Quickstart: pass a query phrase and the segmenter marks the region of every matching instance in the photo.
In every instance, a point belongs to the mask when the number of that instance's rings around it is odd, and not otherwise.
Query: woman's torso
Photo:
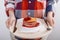
[[[16,16],[17,18],[20,17],[21,19],[21,16],[24,16],[29,15],[34,17],[35,16],[38,14],[42,14],[38,12],[41,11],[43,14],[43,10],[45,10],[46,6],[46,0],[16,0],[15,11]],[[31,14],[28,14],[29,13]],[[23,15],[23,14],[24,14],[25,15]],[[19,15],[20,15],[20,16],[19,17]]]

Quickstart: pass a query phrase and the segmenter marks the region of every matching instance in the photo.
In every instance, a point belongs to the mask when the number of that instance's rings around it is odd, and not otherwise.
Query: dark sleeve
[[[15,1],[13,0],[6,0],[5,2],[5,6],[7,9],[12,8],[14,9],[15,5]]]
[[[49,11],[53,11],[52,8],[53,3],[54,5],[54,0],[47,0],[46,11],[46,17]]]
[[[9,16],[9,12],[8,12],[10,9],[13,10],[15,9],[15,1],[13,0],[4,0],[5,4],[4,3],[5,7],[7,16]]]

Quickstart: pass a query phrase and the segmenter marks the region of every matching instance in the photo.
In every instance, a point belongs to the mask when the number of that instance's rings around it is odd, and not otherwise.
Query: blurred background
[[[5,22],[7,18],[6,14],[5,14],[4,1],[5,0],[0,0],[0,40],[11,40],[9,31],[8,30],[6,27]],[[49,36],[47,40],[60,40],[60,0],[59,1],[58,3],[53,5],[53,9],[55,13],[55,18],[54,16],[55,20],[55,25],[54,29],[50,35]]]

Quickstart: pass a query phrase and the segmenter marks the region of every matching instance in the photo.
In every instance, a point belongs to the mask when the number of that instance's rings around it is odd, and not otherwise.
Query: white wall
[[[4,1],[2,0],[0,0],[0,40],[11,40],[10,37],[8,29],[6,27],[5,22],[7,18],[7,17],[4,10],[4,3],[3,5]],[[48,38],[48,40],[60,40],[60,2],[56,5],[54,5],[54,8],[53,8],[55,12],[55,24],[56,22],[55,27],[53,31]]]
[[[6,27],[5,22],[7,18],[6,13],[5,15],[4,3],[3,5],[4,1],[2,0],[0,0],[0,40],[10,40],[10,38],[8,30]]]

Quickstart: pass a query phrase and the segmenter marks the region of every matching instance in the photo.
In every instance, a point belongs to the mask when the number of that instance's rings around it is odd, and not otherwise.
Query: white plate
[[[23,19],[19,19],[17,22],[17,26],[16,24],[17,29],[15,33],[11,33],[20,38],[26,38],[31,39],[43,37],[49,35],[52,31],[52,29],[48,31],[47,29],[46,31],[47,26],[43,19],[38,19],[39,21],[37,22],[41,21],[42,25],[40,26],[42,26],[38,32],[37,31],[32,33],[28,32],[21,32],[20,28],[21,30],[20,26],[21,27],[20,25],[22,25],[22,24]],[[50,27],[50,26],[49,25],[49,27]],[[11,30],[10,29],[10,31],[11,31]],[[21,23],[20,23],[20,22],[21,22]]]
[[[27,28],[22,26],[23,22],[23,19],[19,19],[16,26],[19,31],[22,32],[38,32],[40,29],[40,32],[42,32],[46,31],[46,26],[45,28],[44,24],[41,23],[40,19],[37,18],[37,22],[39,22],[40,23],[38,27],[31,28]]]

